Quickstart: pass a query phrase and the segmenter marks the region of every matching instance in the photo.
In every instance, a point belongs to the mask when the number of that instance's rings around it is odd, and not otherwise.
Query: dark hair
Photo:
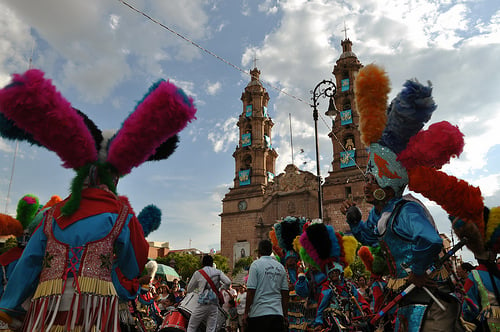
[[[471,264],[467,262],[461,264],[461,268],[465,271],[470,272],[476,268]]]
[[[202,266],[213,266],[213,261],[214,263],[212,256],[208,255],[204,255],[206,256],[203,256],[202,262]]]
[[[272,242],[266,239],[265,240],[261,240],[258,245],[258,251],[260,255],[267,256],[271,255],[272,251]]]

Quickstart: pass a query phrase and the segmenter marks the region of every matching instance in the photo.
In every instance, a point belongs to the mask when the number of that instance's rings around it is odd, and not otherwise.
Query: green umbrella
[[[181,280],[179,275],[175,270],[175,269],[169,266],[162,264],[158,264],[158,268],[156,274],[157,275],[163,276],[167,281],[172,281],[175,279]]]

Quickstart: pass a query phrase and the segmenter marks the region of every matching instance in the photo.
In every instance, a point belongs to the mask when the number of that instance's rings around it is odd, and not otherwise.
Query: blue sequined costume
[[[423,275],[426,270],[437,258],[443,247],[442,241],[427,212],[422,205],[412,200],[408,201],[401,197],[397,197],[390,200],[379,214],[374,208],[370,211],[368,219],[355,224],[350,224],[351,229],[356,238],[365,245],[375,246],[380,243],[389,266],[391,279],[389,280],[388,287],[397,292],[404,286],[410,270],[417,275]],[[424,323],[424,317],[432,302],[422,289],[417,289],[407,295],[399,304],[395,330],[416,331],[422,331]],[[435,274],[434,279],[440,283],[446,284],[446,276]]]

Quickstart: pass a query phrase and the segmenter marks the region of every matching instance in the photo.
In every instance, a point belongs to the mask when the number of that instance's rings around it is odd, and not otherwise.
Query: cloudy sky
[[[117,129],[154,81],[160,78],[170,79],[194,98],[198,109],[197,119],[182,132],[179,148],[169,160],[151,164],[144,164],[120,181],[118,192],[129,197],[136,213],[149,204],[156,204],[163,212],[162,226],[147,239],[170,242],[171,248],[195,247],[205,251],[220,248],[220,227],[221,199],[232,185],[235,172],[232,154],[237,144],[236,118],[242,111],[241,93],[250,80],[249,71],[256,63],[261,72],[261,79],[270,95],[269,112],[275,124],[272,135],[273,145],[279,154],[277,170],[282,173],[286,164],[291,163],[290,121],[292,125],[295,164],[304,170],[315,172],[314,135],[310,92],[322,79],[331,79],[333,67],[341,52],[340,42],[346,35],[353,43],[353,50],[363,64],[376,63],[385,67],[392,82],[391,98],[395,96],[407,78],[432,81],[437,108],[430,123],[446,120],[458,125],[466,136],[466,148],[461,157],[445,167],[445,171],[481,187],[487,206],[500,205],[500,133],[496,127],[500,121],[500,109],[498,61],[500,57],[500,3],[496,0],[364,0],[340,1],[267,0],[103,1],[56,1],[0,0],[0,86],[8,84],[11,73],[22,73],[30,66],[42,69],[74,107],[81,109],[102,129]],[[57,155],[43,149],[0,139],[0,212],[14,213],[17,200],[25,193],[37,194],[44,203],[54,194],[66,196],[74,171],[62,168]],[[326,174],[332,159],[332,148],[328,136],[328,122],[321,118],[319,124],[321,171]],[[440,231],[450,233],[449,224],[440,208],[426,201],[437,220]]]

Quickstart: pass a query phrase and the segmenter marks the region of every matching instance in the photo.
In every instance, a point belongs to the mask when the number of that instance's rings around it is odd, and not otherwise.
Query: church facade
[[[272,128],[274,124],[267,112],[269,96],[259,80],[260,71],[255,68],[250,71],[251,79],[241,96],[242,110],[237,123],[239,130],[239,142],[233,154],[235,162],[235,174],[233,186],[223,199],[221,218],[221,254],[229,258],[231,266],[242,257],[255,254],[258,242],[262,239],[268,238],[268,234],[275,222],[287,216],[302,216],[312,219],[318,218],[318,181],[315,173],[300,170],[293,164],[287,165],[284,171],[276,175],[275,165],[278,155],[272,145]],[[358,127],[359,119],[354,101],[354,81],[362,65],[352,51],[352,42],[347,38],[341,42],[343,51],[332,70],[337,88],[335,102],[338,113],[332,124],[332,131],[328,134],[332,142],[332,165],[331,170],[322,183],[323,207],[323,223],[334,225],[335,230],[344,231],[350,230],[339,210],[341,203],[346,199],[355,200],[365,216],[371,207],[363,201],[364,171],[367,163],[368,155],[361,142]]]

